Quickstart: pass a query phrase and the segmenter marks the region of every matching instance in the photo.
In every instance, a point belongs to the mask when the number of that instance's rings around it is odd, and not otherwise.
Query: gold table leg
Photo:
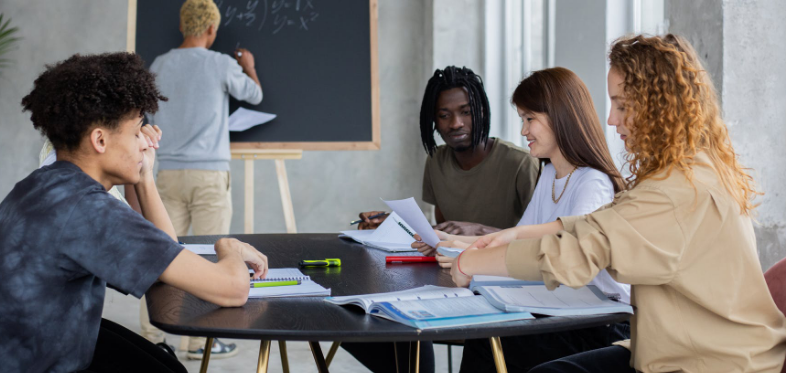
[[[341,344],[341,342],[334,342],[331,347],[326,358],[326,365],[329,367],[331,363]]]
[[[499,337],[491,337],[490,339],[494,361],[497,369],[497,373],[507,373],[507,371],[500,339]]]
[[[204,347],[202,360],[200,368],[200,373],[206,373],[208,367],[210,355],[211,353],[214,340],[212,337],[207,337],[205,347]]]
[[[419,373],[419,361],[420,357],[419,353],[420,345],[419,341],[410,342],[409,363],[410,363],[409,372],[412,373]]]
[[[310,347],[317,366],[318,372],[323,373],[328,373],[328,368],[325,362],[324,356],[318,341],[308,341]]]
[[[270,344],[271,344],[269,340],[262,340],[260,343],[260,349],[257,368],[257,373],[266,373],[268,368],[269,359],[270,351]]]
[[[286,341],[280,340],[279,343],[280,356],[281,360],[283,373],[289,373],[288,357],[287,352]]]
[[[396,373],[400,373],[400,370],[398,362],[398,358],[397,343],[395,342],[393,342],[394,352],[394,358],[396,370]]]

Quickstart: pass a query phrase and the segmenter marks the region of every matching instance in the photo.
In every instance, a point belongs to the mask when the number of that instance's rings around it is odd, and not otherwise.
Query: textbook
[[[565,286],[561,286],[552,291],[547,289],[544,285],[508,285],[504,286],[480,286],[475,289],[495,307],[506,312],[528,312],[541,315],[556,316],[590,315],[616,313],[626,313],[633,314],[633,308],[627,304],[610,300],[597,287],[590,285],[576,289]]]
[[[396,292],[326,298],[325,301],[339,305],[355,305],[361,307],[366,313],[420,329],[429,329],[472,325],[530,319],[534,318],[529,312],[506,312],[494,307],[482,296],[477,296],[469,289],[431,286],[425,286],[418,288]]]
[[[481,275],[474,275],[471,280],[469,287],[470,290],[476,291],[478,287],[483,286],[495,286],[518,285],[544,285],[544,283],[540,281],[531,281],[521,280],[510,277],[499,276]]]
[[[345,237],[367,246],[389,252],[407,252],[418,251],[410,246],[415,241],[412,228],[408,225],[393,211],[378,228],[374,230],[355,230],[341,231],[339,237]]]
[[[299,270],[295,268],[276,268],[274,269],[269,269],[266,278],[257,280],[251,279],[250,283],[252,287],[254,283],[259,283],[279,281],[300,281],[300,284],[296,285],[250,288],[249,298],[295,297],[310,296],[330,296],[330,289],[325,288],[311,280],[309,276],[305,275]],[[253,274],[253,270],[249,270],[249,274]]]

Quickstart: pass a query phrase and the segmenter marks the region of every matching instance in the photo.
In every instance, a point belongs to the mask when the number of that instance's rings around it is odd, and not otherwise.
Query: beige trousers
[[[226,171],[194,170],[160,170],[157,175],[156,184],[163,203],[172,222],[178,237],[187,236],[190,227],[193,231],[193,235],[224,235],[229,234],[232,212],[230,180],[230,173]],[[143,299],[140,315],[142,334],[145,338],[156,343],[163,340],[163,332],[150,324],[146,306]],[[205,346],[206,338],[192,337],[181,337],[180,349],[196,350]]]

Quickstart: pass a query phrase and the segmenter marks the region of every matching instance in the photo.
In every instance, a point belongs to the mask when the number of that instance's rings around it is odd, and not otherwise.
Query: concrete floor
[[[140,301],[132,296],[125,296],[111,289],[107,289],[103,316],[126,327],[136,333],[140,333],[139,314]],[[260,345],[258,341],[242,340],[226,340],[238,344],[239,354],[231,358],[210,361],[209,372],[255,372]],[[311,351],[306,342],[287,342],[287,351],[289,359],[290,372],[294,373],[307,372],[317,372]],[[332,372],[345,372],[349,373],[370,372],[343,349],[339,349],[332,362],[330,368]],[[448,372],[447,347],[439,344],[435,349],[436,372]],[[268,372],[283,372],[277,343],[272,343]],[[186,360],[184,351],[178,351],[178,356],[189,372],[198,372],[200,367],[200,361]],[[462,347],[453,347],[453,371],[458,372],[462,351]],[[179,346],[179,336],[167,335],[166,339],[169,344]],[[321,342],[322,353],[327,354],[331,345],[329,342]]]

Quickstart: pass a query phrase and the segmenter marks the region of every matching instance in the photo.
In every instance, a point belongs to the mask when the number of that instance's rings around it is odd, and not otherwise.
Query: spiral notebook
[[[250,280],[250,283],[276,281],[291,281],[298,280],[302,283],[297,285],[257,288],[250,288],[249,297],[254,298],[287,297],[318,296],[330,296],[330,289],[325,288],[311,280],[310,276],[304,275],[298,268],[275,268],[269,270],[265,279]],[[253,270],[249,270],[249,274],[253,274]]]

